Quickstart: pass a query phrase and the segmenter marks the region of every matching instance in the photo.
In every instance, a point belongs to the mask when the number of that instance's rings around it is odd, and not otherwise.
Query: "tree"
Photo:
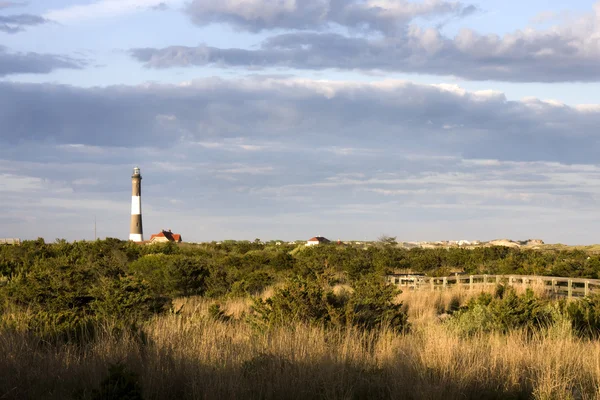
[[[378,241],[380,244],[388,246],[392,246],[397,244],[397,238],[383,234],[384,235],[379,236]]]

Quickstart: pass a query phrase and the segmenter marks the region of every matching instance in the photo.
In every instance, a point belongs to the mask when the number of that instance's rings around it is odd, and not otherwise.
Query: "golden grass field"
[[[397,334],[384,330],[368,333],[352,329],[329,330],[297,324],[262,332],[252,328],[242,317],[251,307],[248,299],[233,299],[222,302],[225,311],[237,318],[229,322],[216,321],[208,317],[208,309],[212,302],[199,298],[177,299],[175,307],[180,313],[157,317],[142,328],[146,335],[115,335],[108,326],[97,341],[81,345],[58,345],[42,341],[11,328],[0,331],[0,399],[91,399],[93,389],[98,387],[110,363],[122,362],[138,376],[145,399],[416,399],[484,399],[488,398],[581,399],[600,399],[600,342],[579,339],[572,335],[568,324],[557,324],[533,336],[518,331],[507,334],[482,334],[467,338],[452,330],[439,315],[453,303],[463,303],[478,292],[456,289],[442,292],[407,292],[398,297],[407,307],[412,328],[410,333]]]

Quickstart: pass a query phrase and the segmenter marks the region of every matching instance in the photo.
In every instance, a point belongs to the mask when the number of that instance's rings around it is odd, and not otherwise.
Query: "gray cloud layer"
[[[4,76],[12,74],[35,73],[49,73],[56,69],[81,69],[85,65],[84,61],[75,59],[70,57],[51,54],[43,54],[32,52],[24,53],[16,52],[10,52],[4,47],[0,45],[0,76]]]
[[[26,27],[44,24],[49,21],[42,17],[36,15],[26,14],[20,14],[16,15],[12,15],[4,16],[0,15],[0,32],[3,32],[11,34],[17,33],[25,30],[25,26]]]
[[[295,79],[209,79],[175,85],[118,86],[86,89],[62,85],[0,82],[0,197],[10,218],[2,218],[3,228],[13,236],[79,239],[93,237],[93,216],[97,215],[99,236],[127,237],[130,197],[129,178],[133,164],[140,164],[144,178],[144,206],[146,234],[168,227],[184,234],[186,240],[277,238],[296,239],[320,234],[343,239],[375,238],[382,233],[397,235],[403,240],[522,238],[540,236],[547,241],[588,242],[598,233],[597,203],[600,198],[600,170],[596,164],[600,145],[596,127],[600,124],[600,106],[570,106],[533,99],[513,102],[496,92],[467,92],[455,86],[418,85],[405,82],[350,83],[310,81]]]
[[[600,81],[600,49],[596,39],[600,33],[600,2],[595,5],[594,12],[577,20],[543,31],[529,29],[505,35],[483,35],[465,28],[452,38],[446,37],[436,28],[423,29],[408,22],[421,12],[425,14],[465,13],[469,8],[457,3],[427,2],[418,4],[403,2],[384,1],[361,3],[349,1],[339,1],[325,12],[319,7],[329,3],[316,0],[299,6],[294,2],[274,2],[269,6],[258,0],[246,6],[238,2],[210,3],[202,1],[190,4],[190,11],[197,22],[220,21],[253,30],[272,28],[317,29],[327,22],[334,21],[349,27],[364,25],[371,30],[377,30],[384,34],[377,37],[370,35],[349,36],[334,32],[298,31],[274,35],[263,42],[258,49],[218,48],[203,45],[196,47],[174,46],[163,48],[138,48],[131,51],[132,56],[149,68],[164,68],[214,65],[250,68],[338,69],[343,70],[377,70],[445,75],[453,75],[472,80],[494,80],[524,82]],[[348,15],[340,10],[352,10],[354,17],[347,21],[333,16]],[[369,8],[364,4],[381,4]]]
[[[50,85],[0,83],[0,125],[4,127],[0,135],[0,141],[11,143],[22,140],[51,141],[61,144],[78,144],[102,146],[157,146],[182,141],[209,141],[213,138],[249,137],[266,140],[287,140],[305,144],[317,139],[321,144],[349,148],[382,143],[420,152],[439,149],[464,156],[526,161],[539,160],[567,162],[593,162],[600,151],[597,128],[600,123],[600,108],[596,106],[574,107],[532,99],[516,102],[507,100],[501,92],[468,92],[454,86],[433,86],[394,81],[368,84],[266,79],[249,79],[230,81],[208,79],[178,86],[153,84],[135,87],[120,86],[89,89]]]
[[[231,24],[238,28],[251,31],[257,31],[273,29],[324,29],[334,24],[354,29],[362,29],[383,32],[388,34],[401,30],[407,22],[417,17],[460,16],[468,15],[476,10],[474,6],[465,5],[457,1],[429,0],[419,3],[402,0],[286,0],[274,1],[270,0],[232,1],[193,0],[187,7],[186,11],[195,23],[202,25],[214,22],[223,22]]]

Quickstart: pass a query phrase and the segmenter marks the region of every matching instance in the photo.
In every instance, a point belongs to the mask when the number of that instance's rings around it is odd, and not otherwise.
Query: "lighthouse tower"
[[[132,195],[131,218],[129,241],[142,242],[143,240],[142,216],[141,209],[141,182],[142,178],[138,167],[135,167],[133,171],[132,180]]]

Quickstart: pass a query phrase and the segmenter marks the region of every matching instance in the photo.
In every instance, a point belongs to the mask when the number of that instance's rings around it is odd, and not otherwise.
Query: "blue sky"
[[[144,178],[143,210],[146,235],[166,227],[193,241],[265,238],[298,239],[320,234],[336,239],[373,239],[385,233],[403,240],[485,239],[539,237],[549,242],[594,243],[600,234],[596,205],[600,196],[597,127],[600,120],[600,3],[593,1],[560,1],[340,0],[88,0],[0,1],[0,182],[0,237],[90,239],[95,215],[100,236],[127,238],[130,169],[140,164]]]

